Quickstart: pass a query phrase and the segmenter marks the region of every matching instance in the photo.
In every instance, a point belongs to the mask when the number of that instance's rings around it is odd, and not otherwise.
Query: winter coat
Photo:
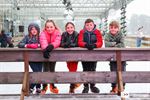
[[[51,44],[55,47],[53,48],[56,48],[60,46],[61,38],[61,34],[59,30],[55,30],[52,34],[49,33],[44,30],[44,31],[41,32],[40,36],[40,40],[41,48],[44,49],[50,44]]]
[[[124,40],[124,35],[120,32],[119,32],[115,35],[113,35],[110,33],[105,34],[105,47],[119,47],[117,48],[125,47]]]
[[[74,34],[70,34],[67,32],[65,32],[62,34],[61,45],[59,46],[63,47],[67,44],[69,44],[69,47],[77,47],[78,45],[77,41],[78,39],[78,34],[75,30],[73,33]]]
[[[5,34],[1,34],[0,37],[0,47],[7,47],[7,44],[9,44],[9,47],[13,47],[13,44],[11,40],[11,37],[7,37],[7,35]]]
[[[22,39],[23,40],[19,42],[18,47],[21,48],[25,48],[25,45],[28,44],[35,44],[35,45],[39,44],[39,39],[35,36],[29,37],[29,35],[27,35]],[[33,48],[31,47],[29,47],[29,48]],[[34,48],[34,45],[33,47]]]
[[[96,25],[94,29],[93,30],[93,31],[90,32],[84,29],[80,31],[78,38],[78,43],[79,47],[85,47],[85,44],[96,44],[96,48],[98,48],[102,46],[103,42],[102,41],[102,37],[101,33],[97,28],[96,30]]]

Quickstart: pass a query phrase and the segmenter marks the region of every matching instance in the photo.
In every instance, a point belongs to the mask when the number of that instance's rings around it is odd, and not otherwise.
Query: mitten
[[[9,46],[7,47],[13,48],[15,46],[13,44],[9,44]]]
[[[51,52],[54,48],[55,47],[51,44],[49,44],[46,48],[45,50],[49,52]]]
[[[45,50],[44,52],[43,50],[43,57],[47,59],[49,59],[50,55],[50,53],[49,52]]]

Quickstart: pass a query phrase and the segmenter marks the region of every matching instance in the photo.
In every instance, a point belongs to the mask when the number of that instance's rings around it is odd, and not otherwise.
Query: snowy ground
[[[23,72],[23,64],[22,62],[18,63],[15,62],[7,63],[0,62],[0,72]],[[129,93],[150,93],[150,84],[143,84],[139,83],[141,84],[127,84],[126,87],[125,91]],[[128,66],[127,64],[127,71],[150,71],[150,62],[127,62]],[[21,85],[15,85],[17,84],[11,85],[1,84],[0,87],[0,94],[18,94],[22,93],[20,92],[21,88]],[[109,67],[108,62],[98,62],[97,69],[97,71],[109,71]],[[97,85],[99,88],[101,93],[109,93],[110,89],[111,89],[111,85],[109,84],[97,84]],[[56,85],[59,89],[60,93],[68,93],[69,89],[69,84],[56,84]],[[56,66],[56,71],[68,71],[67,66],[66,68],[66,63],[64,62],[58,62]],[[76,88],[76,93],[81,93],[83,88],[83,86],[80,86],[77,90]],[[82,67],[80,62],[79,64],[78,71],[82,71]],[[46,92],[49,93],[49,92],[50,91]],[[31,69],[30,70],[31,72]]]

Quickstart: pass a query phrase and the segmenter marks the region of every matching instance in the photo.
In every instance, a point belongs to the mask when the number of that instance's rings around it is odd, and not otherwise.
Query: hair
[[[92,22],[93,23],[95,22],[93,20],[89,18],[90,19],[86,19],[85,22],[85,24],[88,23]]]
[[[31,39],[33,35],[32,35],[31,31],[33,27],[37,30],[37,32],[36,39],[39,40],[40,29],[38,24],[34,23],[32,23],[28,26],[29,36]]]
[[[110,22],[109,26],[114,26],[120,29],[120,25],[118,21],[113,21],[111,22]]]
[[[59,29],[58,28],[53,20],[48,19],[45,24],[45,28],[46,26],[46,24],[50,22],[53,23],[53,24],[55,28],[55,29]]]
[[[71,24],[75,29],[75,27],[74,23],[70,22],[67,22],[65,26],[66,29],[69,24]]]

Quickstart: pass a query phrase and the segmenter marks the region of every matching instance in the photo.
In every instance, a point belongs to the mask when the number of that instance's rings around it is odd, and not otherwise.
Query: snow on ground
[[[22,62],[8,62],[6,63],[0,62],[0,72],[23,72],[24,68],[23,69],[24,63]],[[132,83],[128,84],[127,83],[125,91],[129,93],[150,93],[150,84],[146,83],[147,84],[136,83]],[[127,71],[150,71],[150,62],[146,61],[148,62],[139,61],[141,62],[127,62]],[[0,94],[20,94],[21,92],[21,86],[23,85],[14,84],[12,85],[0,84]],[[97,71],[109,71],[109,63],[107,62],[98,62],[97,67]],[[99,88],[101,93],[109,93],[110,89],[111,89],[111,85],[109,84],[97,84],[97,85]],[[69,89],[69,84],[56,84],[56,85],[59,89],[60,93],[68,93]],[[57,62],[56,67],[56,71],[68,71],[67,67],[65,62]],[[83,86],[80,86],[77,90],[76,88],[76,93],[81,93],[83,88]],[[79,61],[78,71],[82,71],[82,67],[80,62]],[[46,92],[49,93],[49,92],[50,91]],[[31,69],[30,70],[31,72]]]

